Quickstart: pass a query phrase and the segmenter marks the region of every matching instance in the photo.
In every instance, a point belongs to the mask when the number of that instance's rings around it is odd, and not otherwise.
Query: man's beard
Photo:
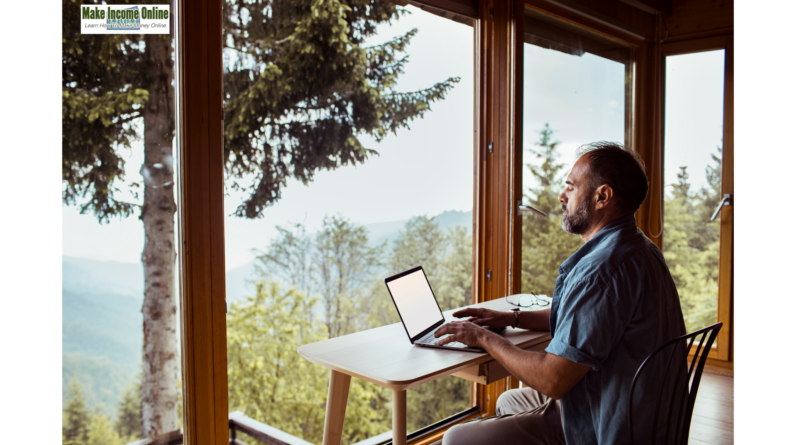
[[[566,212],[567,208],[566,204],[562,204],[562,208],[565,212],[563,216],[562,225],[562,229],[571,234],[580,235],[586,232],[591,225],[592,216],[590,212],[588,200],[584,200],[574,211]]]

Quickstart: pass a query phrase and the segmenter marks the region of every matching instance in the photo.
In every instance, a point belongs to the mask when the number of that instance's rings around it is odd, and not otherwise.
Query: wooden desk
[[[406,390],[432,380],[452,374],[481,383],[487,383],[505,377],[507,372],[500,376],[502,367],[487,353],[476,353],[418,347],[411,344],[401,323],[386,326],[302,346],[297,349],[304,358],[331,370],[323,441],[323,445],[340,445],[347,401],[351,376],[353,376],[393,390],[393,445],[406,445]],[[550,340],[549,332],[530,331],[508,328],[502,335],[516,345],[524,349],[539,349]],[[503,298],[471,306],[507,311],[512,307]],[[447,321],[454,320],[451,310],[443,313]]]

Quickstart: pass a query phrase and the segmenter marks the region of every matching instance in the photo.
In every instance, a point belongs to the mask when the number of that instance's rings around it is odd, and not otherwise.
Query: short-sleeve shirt
[[[628,404],[627,399],[633,377],[641,364],[655,349],[667,341],[685,334],[685,327],[677,291],[661,251],[636,226],[632,213],[609,223],[560,266],[551,306],[550,325],[552,339],[545,351],[588,366],[592,369],[561,399],[562,417],[567,445],[629,443],[627,418]],[[645,392],[651,397],[660,390],[654,381],[646,381],[635,389],[634,399],[643,398]],[[634,420],[634,438],[652,432],[638,431]]]

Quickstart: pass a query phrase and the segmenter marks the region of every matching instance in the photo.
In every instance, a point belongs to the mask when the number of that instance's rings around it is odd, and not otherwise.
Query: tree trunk
[[[144,225],[145,243],[142,258],[145,280],[145,291],[143,307],[143,353],[141,399],[141,412],[144,438],[151,438],[178,429],[177,405],[179,398],[178,378],[180,367],[176,329],[177,321],[175,286],[175,222],[173,138],[174,126],[173,62],[171,56],[171,35],[146,35],[145,57],[151,65],[151,73],[142,73],[142,77],[152,76],[149,91],[149,98],[143,111],[145,156],[141,171],[144,182],[144,201],[141,216]]]

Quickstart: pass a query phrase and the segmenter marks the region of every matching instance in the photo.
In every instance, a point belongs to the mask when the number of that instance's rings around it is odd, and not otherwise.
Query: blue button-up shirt
[[[667,341],[686,333],[677,291],[661,251],[636,226],[632,213],[609,223],[560,266],[551,307],[550,322],[551,340],[546,352],[592,367],[590,371],[561,399],[562,417],[567,444],[629,444],[627,418],[628,406],[627,399],[633,377],[641,364],[655,349]],[[644,400],[645,392],[653,400],[660,392],[656,382],[647,380],[635,389],[634,400]],[[646,437],[651,431],[640,431],[634,419],[634,438]],[[635,404],[634,417],[639,409]]]

